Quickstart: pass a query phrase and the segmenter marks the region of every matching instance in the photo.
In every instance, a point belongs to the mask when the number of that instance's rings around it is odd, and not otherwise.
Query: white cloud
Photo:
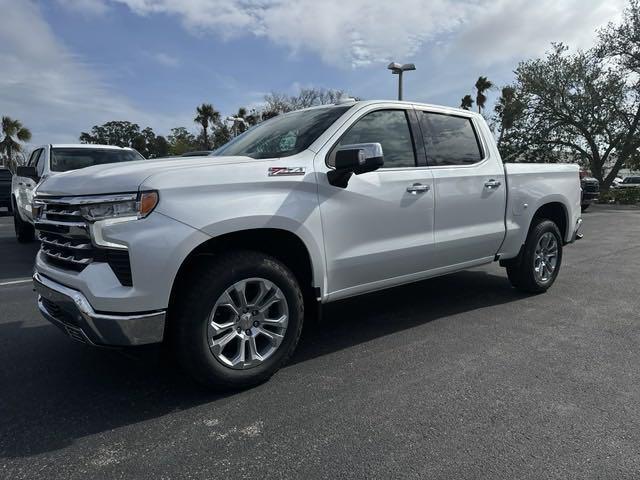
[[[361,66],[376,62],[383,62],[395,57],[402,58],[412,56],[423,43],[437,34],[455,29],[463,20],[471,4],[470,0],[432,0],[428,2],[421,0],[374,1],[366,0],[303,0],[292,2],[285,2],[277,0],[181,0],[114,0],[129,6],[132,11],[142,15],[165,13],[179,16],[186,27],[196,32],[213,32],[226,38],[248,34],[265,38],[294,52],[310,51],[317,53],[327,64]]]
[[[82,13],[84,14],[97,15],[105,13],[107,11],[107,7],[106,3],[102,0],[57,0],[58,3],[64,7],[72,11]]]
[[[49,143],[65,141],[76,141],[81,131],[108,120],[125,119],[140,122],[142,126],[151,123],[151,117],[139,111],[124,97],[115,93],[96,76],[88,66],[84,64],[57,40],[35,4],[25,0],[18,2],[10,0],[0,0],[0,10],[4,12],[0,19],[0,63],[3,67],[0,76],[0,114],[17,118],[33,131],[33,143]]]
[[[226,38],[245,35],[263,37],[294,52],[313,52],[329,65],[360,67],[396,59],[403,61],[410,60],[432,41],[436,49],[444,36],[450,41],[449,46],[466,50],[480,61],[492,63],[543,52],[552,40],[588,47],[595,36],[594,29],[619,15],[625,0],[455,0],[323,0],[301,0],[293,1],[269,0],[110,0],[127,5],[135,14],[146,15],[161,13],[178,16],[188,29],[198,33],[210,32]],[[451,55],[451,48],[445,47],[442,51]]]
[[[538,0],[533,2],[529,0],[492,0],[490,6],[484,3],[476,5],[472,13],[473,20],[461,28],[458,36],[446,50],[449,53],[453,51],[462,55],[472,58],[478,63],[492,64],[523,59],[542,54],[549,49],[551,42],[562,42],[573,48],[588,48],[592,46],[597,35],[597,30],[608,22],[618,20],[627,0]]]

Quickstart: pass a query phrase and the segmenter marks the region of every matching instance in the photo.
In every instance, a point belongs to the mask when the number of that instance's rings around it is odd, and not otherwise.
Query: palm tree
[[[247,116],[247,109],[244,107],[240,107],[235,117],[241,119],[241,121],[237,121],[237,125],[234,125],[234,129],[236,129],[237,133],[242,133],[247,130],[248,121]]]
[[[493,87],[493,83],[487,79],[487,77],[480,76],[475,84],[476,91],[477,89],[476,103],[478,107],[478,112],[482,114],[482,110],[485,106],[487,98],[484,94],[485,92]]]
[[[0,144],[0,152],[6,156],[10,165],[12,161],[14,154],[21,152],[22,148],[19,142],[28,142],[31,138],[31,134],[30,130],[23,126],[20,121],[11,118],[7,116],[3,116],[1,120],[1,127],[4,137]]]
[[[214,108],[212,104],[204,103],[196,108],[197,114],[193,122],[200,124],[203,130],[203,147],[207,150],[211,149],[209,140],[208,129],[210,125],[216,125],[220,123],[220,113],[216,110]]]
[[[518,96],[515,86],[507,85],[502,88],[501,95],[498,99],[494,108],[496,114],[500,124],[500,133],[497,142],[498,147],[501,146],[505,137],[514,126],[518,118],[522,115],[526,105]]]
[[[472,108],[474,101],[471,95],[466,95],[461,99],[461,103],[460,107],[465,110],[469,110]]]

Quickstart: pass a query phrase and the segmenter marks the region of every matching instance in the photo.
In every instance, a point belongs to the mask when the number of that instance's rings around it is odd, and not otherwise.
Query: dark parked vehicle
[[[10,213],[11,211],[11,182],[12,174],[8,169],[4,167],[0,167],[0,208],[6,207]]]
[[[581,188],[582,192],[581,203],[581,207],[582,211],[587,210],[592,203],[598,199],[599,195],[599,182],[597,179],[590,176],[589,172],[582,171],[580,172],[581,182]]]

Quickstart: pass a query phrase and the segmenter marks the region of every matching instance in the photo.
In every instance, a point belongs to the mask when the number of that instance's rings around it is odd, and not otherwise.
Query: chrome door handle
[[[501,182],[493,179],[489,180],[490,181],[485,182],[484,186],[490,189],[498,188],[501,184]]]
[[[430,190],[430,186],[428,185],[424,185],[417,183],[407,187],[406,191],[411,194],[416,195],[419,193],[423,193],[428,191]]]

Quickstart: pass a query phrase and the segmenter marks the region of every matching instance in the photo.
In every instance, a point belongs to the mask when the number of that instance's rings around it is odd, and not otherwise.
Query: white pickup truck
[[[34,232],[32,214],[33,193],[39,182],[52,175],[93,165],[126,161],[143,160],[144,158],[134,149],[106,145],[86,144],[50,144],[36,147],[30,155],[26,165],[18,168],[11,181],[11,210],[13,210],[15,235],[18,241],[22,243],[34,241]]]
[[[344,101],[337,104],[298,111],[275,117],[240,135],[211,156],[96,166],[49,178],[39,187],[34,206],[35,221],[42,240],[34,277],[41,313],[74,339],[96,345],[125,346],[171,341],[183,366],[199,381],[214,387],[243,387],[266,380],[286,362],[297,345],[306,313],[312,313],[319,304],[499,261],[515,288],[528,292],[545,292],[554,282],[561,266],[563,247],[581,236],[580,182],[578,165],[544,164],[503,164],[490,131],[482,117],[469,111],[412,103],[384,101]]]

